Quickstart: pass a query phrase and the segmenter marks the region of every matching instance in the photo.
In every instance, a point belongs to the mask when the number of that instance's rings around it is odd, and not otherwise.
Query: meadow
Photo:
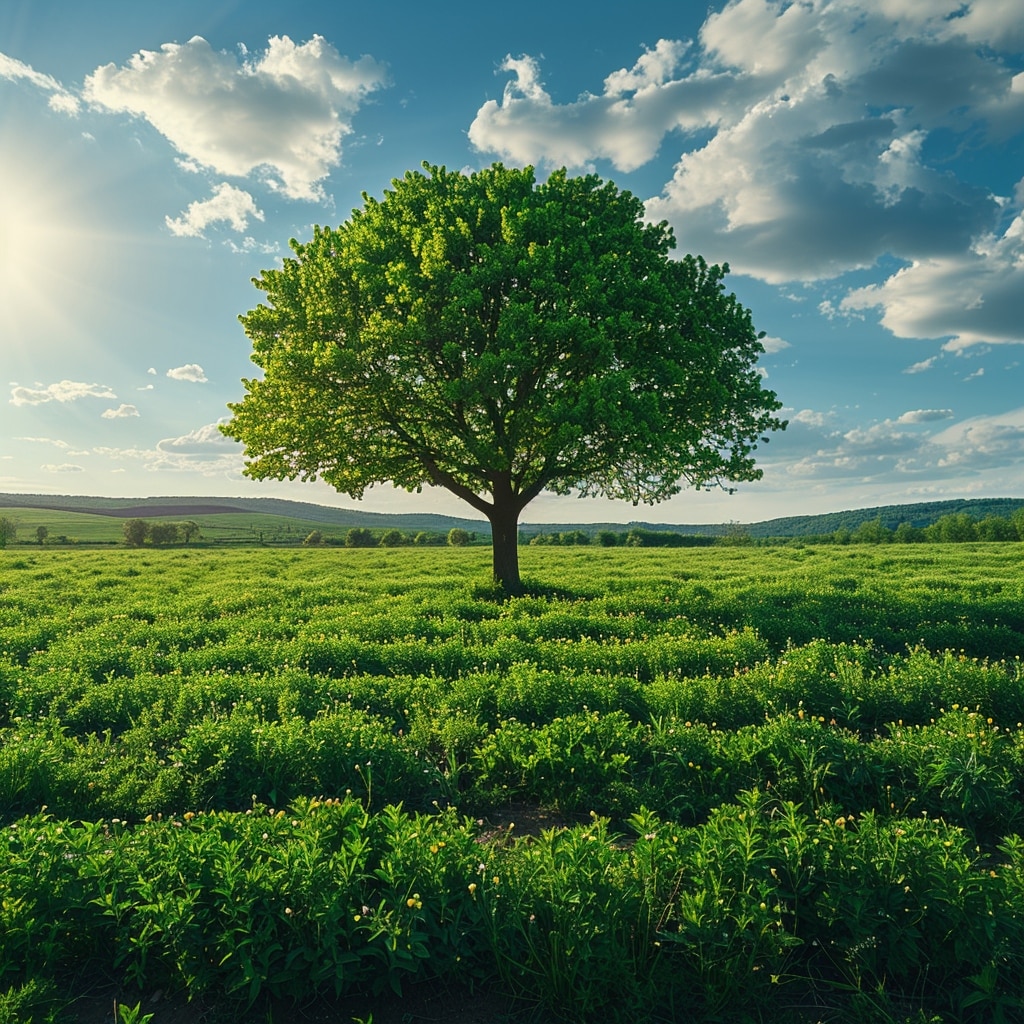
[[[7,864],[0,878],[0,1020],[75,1020],[71,997],[87,979],[103,978],[124,995],[121,1022],[148,1019],[147,994],[170,991],[227,1020],[282,1020],[280,1006],[368,1006],[387,993],[497,990],[537,1020],[1013,1022],[1024,1019],[1024,578],[1021,543],[656,549],[530,547],[520,550],[527,595],[506,601],[488,585],[489,549],[11,549],[0,553],[0,823]]]
[[[262,543],[297,543],[314,529],[323,528],[323,523],[264,513],[177,514],[172,506],[166,514],[159,517],[160,521],[176,523],[187,520],[196,523],[204,544],[256,545]],[[124,518],[115,515],[41,508],[13,507],[2,512],[14,520],[18,529],[18,539],[22,544],[34,542],[39,526],[46,530],[46,545],[77,544],[119,544],[124,542]]]

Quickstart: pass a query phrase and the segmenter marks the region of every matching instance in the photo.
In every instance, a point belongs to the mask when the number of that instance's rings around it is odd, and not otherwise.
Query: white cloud
[[[276,255],[280,253],[280,245],[275,242],[258,241],[250,236],[245,236],[239,244],[229,238],[225,243],[233,253],[239,254],[256,252],[268,255]]]
[[[202,367],[198,364],[190,363],[176,368],[168,369],[166,376],[172,379],[189,382],[200,383],[204,383],[208,380]]]
[[[19,436],[14,439],[25,442],[51,444],[60,449],[65,451],[69,450],[73,447],[63,440],[44,437],[24,436]]]
[[[197,472],[206,476],[223,476],[240,480],[244,463],[242,445],[220,433],[217,423],[210,423],[180,436],[163,439],[153,448],[119,448],[106,446],[93,449],[94,454],[119,462],[130,461],[141,465],[147,472]]]
[[[997,50],[1013,52],[1024,48],[1024,23],[1017,0],[976,0],[971,4],[954,4],[954,17],[950,17],[947,30],[950,35],[962,34],[969,39],[992,47]]]
[[[122,403],[117,409],[107,409],[101,414],[102,418],[109,419],[137,417],[141,414],[135,405]]]
[[[878,307],[886,326],[906,337],[951,338],[950,348],[973,344],[980,339],[1024,341],[1009,308],[1024,290],[1024,268],[1017,222],[1000,237],[1006,200],[952,174],[951,160],[961,148],[1015,135],[1024,127],[1024,74],[1020,64],[1024,25],[1017,0],[734,0],[708,16],[694,45],[663,39],[631,68],[609,73],[601,91],[558,104],[546,89],[537,59],[508,57],[501,68],[511,76],[502,99],[482,105],[469,131],[474,146],[516,162],[583,167],[603,158],[625,171],[651,160],[672,132],[681,152],[672,178],[646,208],[650,219],[671,221],[682,248],[771,283],[829,279],[891,257],[907,268],[876,289],[860,289],[842,303],[845,314]],[[837,306],[827,300],[820,312],[834,316]]]
[[[234,231],[241,232],[246,231],[250,216],[262,221],[265,215],[257,207],[255,201],[250,194],[227,183],[221,183],[214,188],[214,194],[207,200],[193,202],[181,216],[175,219],[166,216],[166,224],[175,236],[202,237],[204,229],[211,224],[223,221],[229,223]]]
[[[182,436],[161,440],[156,449],[163,454],[179,457],[186,456],[208,456],[212,453],[222,454],[227,453],[240,457],[242,448],[239,443],[221,433],[217,423],[209,423]]]
[[[773,354],[791,347],[790,343],[780,338],[771,336],[767,336],[761,339],[761,344],[763,345],[766,354]]]
[[[948,419],[952,418],[954,414],[952,409],[921,409],[907,411],[898,417],[897,422],[902,424],[909,423],[925,423]]]
[[[1018,214],[1001,235],[985,234],[961,252],[916,262],[898,271],[882,283],[852,290],[842,302],[843,310],[881,307],[883,325],[899,337],[922,338],[950,337],[944,347],[952,352],[983,343],[1024,343],[1024,325],[1022,321],[1020,297],[1024,294],[1024,214]]]
[[[806,409],[796,412],[789,419],[790,423],[797,423],[815,427],[823,427],[834,419],[834,414],[822,412]]]
[[[84,472],[84,467],[74,464],[64,463],[62,464],[43,464],[40,468],[46,472],[59,473],[73,473]]]
[[[910,494],[928,495],[928,488],[969,492],[976,484],[996,493],[1024,486],[1024,407],[1003,413],[966,419],[932,434],[930,425],[954,418],[951,409],[909,410],[898,417],[839,430],[829,429],[831,423],[821,416],[808,411],[791,418],[791,426],[774,447],[771,464],[765,463],[766,473],[784,479],[800,479],[801,485],[818,483],[831,486],[857,483],[890,486],[902,501]]]
[[[506,86],[501,102],[490,100],[481,107],[468,130],[471,143],[480,151],[496,153],[518,164],[536,163],[581,169],[597,158],[608,158],[618,170],[631,171],[655,157],[664,134],[676,128],[691,129],[702,127],[718,116],[720,104],[733,85],[725,75],[706,75],[670,80],[688,46],[683,42],[663,39],[641,56],[631,70],[622,69],[607,76],[602,95],[585,94],[572,103],[557,106],[541,82],[539,63],[532,56],[506,57],[499,69],[515,76]]]
[[[1007,467],[1024,463],[1024,407],[1004,413],[971,418],[949,427],[931,439],[932,443],[941,454],[939,465],[943,467],[955,467],[961,471],[978,472],[985,468],[1002,466]]]
[[[966,381],[976,379],[984,376],[985,371],[983,367],[980,367],[979,369],[970,374],[963,379]]]
[[[0,52],[0,78],[13,81],[22,80],[37,88],[50,93],[49,106],[53,109],[62,113],[73,115],[79,111],[80,105],[78,99],[64,88],[57,80],[48,75],[36,71],[30,66]]]
[[[294,199],[322,199],[322,181],[341,160],[343,138],[351,131],[351,120],[368,93],[386,84],[386,67],[367,55],[351,62],[317,34],[306,43],[296,44],[287,36],[271,36],[266,52],[240,63],[232,54],[214,51],[199,35],[184,44],[164,43],[158,51],[140,51],[122,68],[109,64],[96,69],[85,81],[84,97],[97,106],[146,118],[174,146],[189,167],[202,166],[228,176],[245,177],[258,173],[271,187]]]
[[[937,360],[937,357],[933,357],[917,362],[906,368],[902,372],[906,374],[917,374],[931,369]]]
[[[54,401],[64,403],[85,397],[93,397],[107,399],[117,399],[116,395],[108,386],[63,380],[57,383],[46,386],[37,383],[34,388],[25,387],[16,385],[12,387],[10,402],[15,405],[36,405]]]
[[[908,452],[917,448],[920,443],[919,435],[897,429],[900,422],[887,419],[865,428],[858,427],[848,431],[842,435],[844,444],[840,446],[840,452],[848,459],[864,460],[868,456],[891,456]]]
[[[727,4],[720,12],[710,13],[700,33],[702,43],[712,62],[755,75],[776,75],[784,73],[795,63],[815,58],[827,44],[819,13],[812,5],[804,3],[784,6],[764,0],[743,0]]]

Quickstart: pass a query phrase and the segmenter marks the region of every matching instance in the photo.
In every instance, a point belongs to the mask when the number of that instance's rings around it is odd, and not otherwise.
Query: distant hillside
[[[670,531],[701,536],[720,536],[741,530],[756,539],[774,537],[799,537],[828,534],[844,527],[852,531],[863,523],[878,519],[890,530],[904,522],[920,527],[929,525],[947,514],[966,513],[977,520],[991,515],[1007,519],[1018,509],[1024,507],[1024,498],[998,498],[994,499],[961,499],[875,507],[804,516],[791,516],[752,523],[704,524],[670,524],[633,521],[628,523],[572,524],[540,524],[522,523],[520,529],[523,534],[552,533],[583,529],[592,534],[605,530],[619,533],[634,528],[658,531]]]
[[[779,518],[751,525],[746,530],[754,537],[792,537],[831,533],[843,527],[853,530],[863,523],[880,519],[883,526],[893,530],[904,522],[917,527],[927,526],[946,515],[964,513],[977,520],[991,516],[1007,518],[1024,506],[1024,498],[995,498],[991,499],[961,499],[883,506],[815,515]]]
[[[334,507],[274,498],[156,496],[148,498],[112,498],[85,496],[0,493],[0,508],[36,508],[129,518],[183,518],[205,515],[244,514],[274,515],[337,527],[397,528],[406,532],[446,532],[455,527],[489,535],[490,526],[486,521],[427,513],[388,514]]]
[[[0,508],[38,508],[125,518],[181,518],[210,515],[249,514],[272,515],[347,529],[354,526],[382,529],[394,527],[405,532],[427,531],[445,533],[455,526],[486,536],[491,529],[485,520],[424,513],[387,514],[274,498],[156,496],[148,498],[111,498],[84,496],[0,493]],[[992,516],[1007,518],[1024,506],[1024,498],[998,498],[990,499],[961,499],[875,507],[813,515],[778,518],[754,523],[696,524],[676,524],[635,521],[627,523],[575,523],[553,524],[522,523],[519,530],[525,535],[583,530],[592,535],[604,529],[619,533],[634,528],[716,537],[740,530],[755,538],[808,536],[831,533],[844,527],[852,531],[865,522],[880,519],[883,525],[893,530],[903,521],[915,526],[926,526],[945,515],[964,512],[976,519]]]

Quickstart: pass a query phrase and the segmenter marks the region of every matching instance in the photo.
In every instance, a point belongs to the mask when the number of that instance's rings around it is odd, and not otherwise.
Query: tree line
[[[807,543],[857,544],[914,543],[961,543],[965,542],[1018,541],[1024,540],[1024,509],[1018,509],[1010,518],[992,515],[977,519],[964,512],[944,515],[928,525],[917,526],[905,521],[894,528],[887,527],[879,517],[862,523],[854,528],[840,527],[831,533],[792,538],[791,541]]]
[[[886,525],[880,517],[864,522],[853,528],[842,526],[828,533],[755,538],[738,526],[731,527],[726,534],[699,535],[635,527],[625,531],[600,530],[594,534],[581,529],[520,534],[520,544],[566,546],[588,545],[638,547],[768,546],[783,544],[829,544],[940,543],[1024,541],[1024,507],[1008,518],[994,515],[976,518],[967,513],[950,513],[927,525],[919,526],[904,521],[894,528]]]
[[[342,546],[350,548],[395,547],[412,545],[419,546],[441,546],[446,545],[456,547],[466,546],[477,541],[477,533],[456,527],[449,530],[447,534],[430,531],[420,531],[414,534],[407,534],[395,528],[391,528],[378,533],[368,528],[356,527],[348,530],[344,536],[328,535],[317,529],[310,532],[303,541],[303,546]]]
[[[566,546],[589,545],[593,543],[605,547],[702,547],[736,542],[731,537],[685,534],[672,531],[632,528],[626,531],[602,530],[593,535],[582,529],[548,533],[522,534],[519,543],[534,546],[545,545]]]
[[[122,529],[125,542],[129,547],[141,547],[147,544],[154,546],[168,546],[176,544],[187,544],[200,535],[200,528],[194,521],[172,522],[149,521],[145,519],[128,519],[123,525]]]

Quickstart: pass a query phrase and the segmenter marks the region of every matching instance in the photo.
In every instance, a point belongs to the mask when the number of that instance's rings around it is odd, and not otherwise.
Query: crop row
[[[980,866],[963,832],[936,819],[879,819],[870,814],[814,819],[792,804],[754,791],[719,809],[700,828],[684,828],[643,810],[631,819],[628,837],[610,835],[604,820],[544,834],[529,843],[482,836],[473,823],[448,814],[412,815],[393,807],[369,816],[357,801],[303,801],[281,811],[255,806],[245,813],[190,814],[128,826],[122,822],[60,823],[42,815],[22,820],[2,833],[6,864],[0,883],[0,962],[12,990],[30,978],[116,966],[128,977],[148,986],[184,987],[195,997],[233,1000],[238,1011],[262,997],[322,994],[352,1000],[425,982],[499,979],[510,993],[560,1019],[636,1019],[636,1006],[667,1019],[756,1012],[771,1020],[831,1016],[843,1007],[867,1020],[934,1011],[964,1022],[1015,1019],[1024,991],[1024,848],[1019,840],[1005,841],[990,861]],[[941,1004],[929,995],[942,978]]]
[[[436,718],[412,713],[406,730],[344,703],[307,719],[287,708],[287,693],[274,711],[245,701],[226,711],[208,710],[181,724],[163,716],[159,703],[126,731],[71,735],[57,718],[17,722],[0,734],[0,807],[7,822],[45,806],[65,818],[117,817],[128,820],[192,810],[243,809],[255,801],[278,805],[309,795],[332,798],[354,794],[372,807],[399,802],[415,810],[454,804],[472,815],[485,815],[510,802],[524,801],[575,815],[592,811],[621,820],[645,806],[680,823],[702,824],[713,809],[753,786],[826,813],[929,814],[960,826],[986,849],[1024,824],[1024,731],[976,711],[950,710],[925,724],[894,723],[883,733],[863,735],[799,708],[733,730],[668,715],[638,722],[623,711],[575,711],[540,722],[501,717],[489,727],[470,714]]]

